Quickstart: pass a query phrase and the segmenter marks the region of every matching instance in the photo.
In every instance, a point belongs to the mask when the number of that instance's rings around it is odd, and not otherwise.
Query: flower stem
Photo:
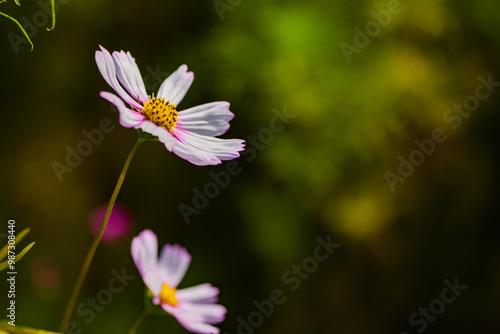
[[[139,318],[136,321],[131,329],[130,328],[129,334],[136,334],[137,331],[140,326],[147,315],[146,311],[145,313],[144,311]]]
[[[143,138],[139,138],[129,154],[125,163],[110,200],[104,217],[98,232],[93,241],[84,262],[68,303],[64,315],[60,328],[60,332],[65,332],[67,324],[69,321],[72,314],[79,294],[95,252],[100,242],[108,222],[112,210],[131,161],[135,153],[144,140]]]

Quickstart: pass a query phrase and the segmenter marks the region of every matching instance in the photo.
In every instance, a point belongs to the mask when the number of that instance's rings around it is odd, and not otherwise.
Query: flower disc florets
[[[152,99],[144,103],[142,113],[145,115],[146,119],[166,129],[172,134],[172,128],[176,127],[178,113],[176,110],[177,105],[171,104],[169,100],[165,102],[165,98],[159,98],[157,99],[153,97]]]
[[[160,293],[160,302],[174,306],[178,304],[178,301],[176,297],[175,298],[176,289],[171,288],[168,284],[164,283],[162,286],[162,289]]]

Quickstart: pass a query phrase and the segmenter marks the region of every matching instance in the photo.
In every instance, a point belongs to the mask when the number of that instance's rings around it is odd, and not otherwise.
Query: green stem
[[[136,333],[143,321],[147,315],[146,311],[145,313],[144,311],[134,324],[132,328],[130,329],[129,334],[136,334]]]
[[[0,16],[1,15],[13,21],[20,29],[23,33],[26,38],[30,44],[31,46],[31,51],[33,51],[33,44],[28,35],[20,23],[14,18],[2,12],[0,12]]]
[[[84,281],[91,262],[105,230],[110,215],[120,189],[131,161],[140,144],[145,140],[143,138],[139,138],[129,155],[124,165],[110,200],[104,217],[98,232],[94,239],[84,262],[68,303],[60,328],[60,332],[65,332],[66,326],[69,321],[72,314],[79,294]]]
[[[52,17],[52,27],[50,28],[46,28],[48,32],[49,31],[50,31],[54,29],[55,27],[56,20],[55,11],[55,5],[54,0],[51,0]]]

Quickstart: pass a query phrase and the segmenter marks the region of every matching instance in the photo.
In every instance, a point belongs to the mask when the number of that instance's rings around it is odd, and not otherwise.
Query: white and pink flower
[[[134,59],[129,52],[115,52],[111,55],[106,49],[101,46],[101,51],[96,51],[96,62],[103,77],[119,96],[108,92],[101,92],[101,96],[116,106],[120,114],[120,124],[125,127],[139,129],[156,137],[170,151],[194,164],[199,166],[220,164],[224,160],[231,160],[240,156],[239,152],[244,149],[244,141],[237,139],[222,139],[214,137],[225,133],[229,128],[229,122],[234,116],[229,110],[229,102],[214,102],[201,105],[177,112],[177,106],[182,100],[193,82],[194,76],[193,72],[187,72],[187,65],[182,65],[162,83],[156,97],[148,96],[140,73]]]
[[[218,334],[220,330],[212,325],[223,321],[227,310],[223,305],[216,304],[219,290],[208,283],[182,289],[176,289],[186,272],[191,260],[190,254],[182,246],[165,244],[158,259],[158,247],[156,234],[149,230],[145,230],[132,240],[131,250],[134,261],[146,285],[153,296],[153,303],[159,305],[178,320],[180,324],[190,331],[196,333]]]

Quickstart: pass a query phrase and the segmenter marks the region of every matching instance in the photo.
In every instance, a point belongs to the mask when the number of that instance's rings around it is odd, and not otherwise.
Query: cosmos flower
[[[167,244],[163,246],[159,259],[158,254],[157,236],[151,231],[146,229],[133,239],[131,248],[132,256],[145,284],[153,296],[153,303],[160,305],[167,312],[174,316],[179,322],[183,326],[191,332],[217,334],[221,331],[212,325],[224,320],[226,310],[224,306],[215,304],[219,290],[208,283],[184,289],[177,289],[178,285],[184,276],[191,260],[190,254],[181,246]]]
[[[222,139],[214,137],[225,133],[229,127],[229,122],[234,116],[229,110],[229,102],[214,102],[201,105],[181,111],[177,111],[177,106],[182,100],[193,82],[194,76],[193,72],[187,72],[187,65],[182,65],[162,83],[156,96],[148,96],[140,73],[134,59],[129,52],[115,52],[111,55],[106,49],[101,46],[101,51],[96,51],[96,62],[103,77],[119,96],[108,92],[101,92],[100,96],[112,103],[118,108],[120,116],[120,124],[125,127],[139,129],[156,137],[170,151],[194,164],[199,166],[220,164],[224,160],[230,160],[239,157],[239,151],[244,150],[244,141],[237,139]]]

